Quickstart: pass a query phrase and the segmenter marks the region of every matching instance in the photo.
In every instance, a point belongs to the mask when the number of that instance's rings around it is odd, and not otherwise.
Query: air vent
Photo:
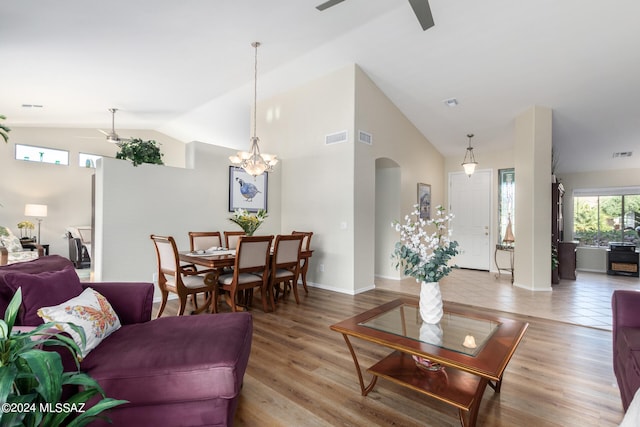
[[[348,141],[348,132],[349,131],[345,130],[343,131],[331,134],[325,136],[325,144],[328,145],[346,142]]]
[[[358,138],[359,142],[369,145],[372,145],[372,134],[366,132],[361,130],[359,130],[358,134]]]
[[[633,153],[632,151],[628,151],[624,152],[619,152],[613,153],[613,158],[625,158],[632,157]]]

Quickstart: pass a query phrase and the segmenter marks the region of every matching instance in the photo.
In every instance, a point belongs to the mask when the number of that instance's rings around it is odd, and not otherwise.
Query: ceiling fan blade
[[[344,1],[345,0],[329,0],[315,7],[319,10],[322,11],[328,8],[340,3]]]
[[[101,129],[97,129],[97,131],[105,135],[105,136],[109,136],[110,134],[110,133],[105,131]]]
[[[434,22],[430,7],[428,0],[409,0],[409,2],[414,11],[415,14],[423,29],[426,30],[434,26]]]

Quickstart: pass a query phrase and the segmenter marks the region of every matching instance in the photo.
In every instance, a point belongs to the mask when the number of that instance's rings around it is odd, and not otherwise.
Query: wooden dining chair
[[[158,286],[162,295],[162,302],[157,316],[159,319],[167,303],[169,291],[179,296],[180,307],[178,315],[183,315],[186,306],[187,298],[192,295],[195,303],[197,294],[204,293],[208,296],[205,304],[200,308],[195,310],[194,313],[199,313],[205,310],[211,303],[218,275],[217,271],[212,271],[202,275],[197,271],[189,266],[185,267],[180,265],[178,251],[174,238],[170,236],[163,236],[151,235],[150,237],[154,243],[156,251],[158,267]]]
[[[268,312],[267,298],[270,249],[273,236],[239,236],[233,272],[220,275],[217,281],[218,286],[214,286],[213,312],[217,313],[217,302],[221,291],[229,292],[229,303],[233,312],[238,311],[238,298],[243,291],[251,291],[255,288],[260,288],[264,312]],[[246,292],[244,303],[247,307],[251,304],[252,292]],[[208,277],[207,281],[212,281],[214,277]]]
[[[313,232],[292,231],[292,235],[304,235],[301,252],[309,254],[305,257],[301,258],[300,267],[300,275],[302,279],[302,283],[306,295],[308,292],[306,277],[309,266],[310,250],[310,245],[313,234]]]
[[[280,289],[280,283],[282,286],[283,300],[291,289],[295,296],[296,303],[299,304],[299,299],[297,281],[299,276],[302,244],[304,237],[300,234],[295,235],[278,235],[275,240],[274,249],[271,259],[269,294],[273,296],[271,301],[277,300]]]
[[[243,231],[224,231],[225,245],[226,249],[236,249],[238,242],[239,237],[244,236],[247,234]]]
[[[206,250],[213,247],[222,247],[222,240],[220,232],[192,232],[194,231],[188,233],[190,242],[190,250],[193,252],[199,250]]]

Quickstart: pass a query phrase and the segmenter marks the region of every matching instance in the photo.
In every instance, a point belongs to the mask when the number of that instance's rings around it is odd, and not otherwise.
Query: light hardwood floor
[[[341,335],[331,331],[329,325],[396,298],[397,292],[412,293],[411,289],[377,289],[353,296],[311,288],[308,295],[301,294],[301,303],[297,306],[293,298],[279,305],[275,313],[263,313],[257,298],[253,307],[254,329],[252,351],[236,416],[236,426],[459,426],[456,409],[380,378],[375,388],[367,397],[361,397],[353,362]],[[624,416],[611,364],[611,331],[514,313],[500,312],[502,316],[524,320],[531,323],[526,335],[506,369],[501,394],[486,388],[478,419],[478,426],[617,426]],[[362,365],[366,368],[389,352],[385,349],[364,341],[353,340]],[[177,305],[175,300],[170,302],[163,316],[176,315]],[[465,282],[474,277],[491,283],[488,279],[473,275],[465,278]],[[221,303],[222,312],[229,308]],[[487,308],[471,308],[482,311]]]

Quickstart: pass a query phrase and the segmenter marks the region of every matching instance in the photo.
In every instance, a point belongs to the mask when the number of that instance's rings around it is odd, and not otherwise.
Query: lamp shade
[[[33,204],[26,204],[25,207],[24,214],[25,216],[34,217],[38,217],[43,218],[47,216],[47,205]]]

